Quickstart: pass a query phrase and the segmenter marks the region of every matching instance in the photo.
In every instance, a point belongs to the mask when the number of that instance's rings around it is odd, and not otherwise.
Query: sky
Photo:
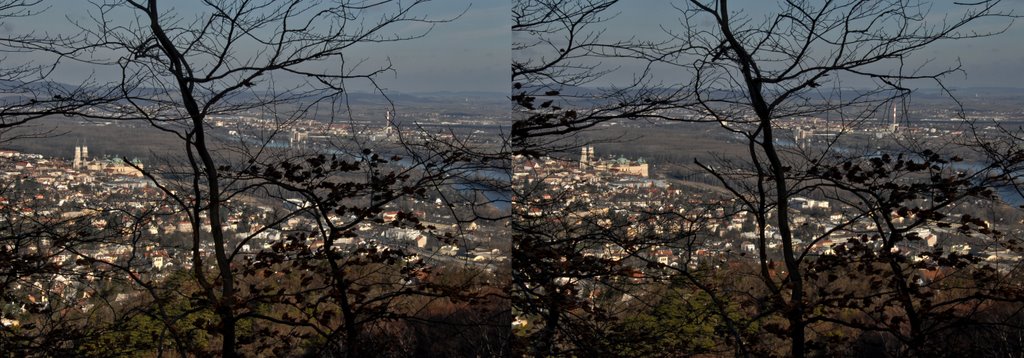
[[[409,93],[422,93],[443,91],[508,92],[510,3],[502,0],[433,0],[416,7],[415,15],[437,19],[453,19],[449,22],[435,24],[424,37],[404,42],[356,46],[346,53],[347,61],[365,60],[371,66],[390,60],[396,72],[383,74],[378,80],[380,85],[390,91]],[[3,35],[30,33],[68,34],[77,32],[67,18],[90,23],[88,14],[96,12],[95,6],[86,1],[76,0],[44,0],[45,11],[30,17],[5,19],[0,29]],[[77,82],[82,76],[91,75],[97,78],[118,78],[116,69],[98,67],[64,60],[58,73],[63,82]],[[21,61],[43,63],[53,61],[54,55],[17,53],[7,55],[8,62]],[[159,2],[161,8],[170,7],[183,14],[197,13],[199,6],[188,7],[194,0]],[[419,34],[428,27],[417,24],[403,24],[387,30],[389,34]],[[366,86],[354,85],[356,91],[370,89]],[[125,21],[126,16],[113,21]]]
[[[425,37],[400,43],[374,44],[352,48],[346,56],[350,59],[366,59],[370,65],[390,59],[397,71],[379,77],[379,84],[390,91],[413,93],[424,93],[442,91],[481,91],[505,93],[509,92],[510,28],[510,0],[435,0],[424,3],[417,14],[435,18],[459,17],[450,22],[436,24]],[[938,43],[920,52],[914,60],[920,63],[928,62],[935,66],[947,66],[960,59],[966,74],[955,74],[947,78],[947,84],[956,87],[1024,87],[1024,22],[1020,19],[1006,33],[986,38]],[[670,0],[622,0],[612,10],[613,19],[606,23],[608,37],[656,39],[665,37],[661,27],[678,26],[679,13],[669,6]],[[44,0],[47,10],[31,17],[4,20],[0,27],[1,34],[36,33],[72,33],[76,30],[68,24],[67,17],[88,22],[87,14],[94,8],[88,1],[73,0]],[[117,77],[117,72],[110,69],[98,69],[90,65],[65,61],[57,72],[67,83],[88,75],[100,78]],[[755,15],[770,10],[776,2],[759,0],[735,1],[733,9]],[[956,11],[955,0],[930,1],[933,19]],[[53,55],[44,54],[6,53],[8,61],[48,62],[53,60]],[[628,81],[636,68],[626,64],[616,73],[606,78],[607,82]],[[1024,0],[1003,0],[1002,9],[1024,16]],[[191,11],[186,4],[197,0],[164,1],[161,6],[174,6],[183,13]],[[993,29],[1005,24],[1005,20],[980,22],[979,30]],[[410,25],[405,28],[394,28],[395,32],[417,33],[425,28],[420,25]]]
[[[1024,18],[1013,20],[1002,18],[981,21],[971,28],[980,31],[992,31],[1013,23],[1005,33],[989,37],[935,43],[919,52],[908,61],[908,65],[918,65],[927,63],[926,70],[955,65],[959,58],[964,73],[956,73],[945,78],[944,83],[952,87],[1024,87]],[[657,40],[666,38],[663,28],[679,28],[680,12],[669,5],[674,0],[622,0],[613,7],[609,13],[614,16],[603,25],[607,30],[604,36],[623,39],[631,37],[646,40]],[[731,9],[743,13],[756,20],[760,20],[764,13],[778,9],[776,1],[752,0],[731,1]],[[938,21],[947,16],[953,18],[963,8],[953,3],[965,1],[957,0],[922,1],[923,5],[931,6],[929,21]],[[625,63],[616,63],[620,68],[616,73],[604,79],[605,83],[624,83],[630,80],[638,67]],[[1011,12],[1016,15],[1024,15],[1024,0],[1003,0],[999,7],[1005,12]],[[663,71],[658,74],[660,80],[668,82],[675,81],[673,71]],[[916,84],[923,88],[934,87],[934,82]],[[866,84],[850,82],[852,87]],[[613,63],[605,61],[605,66]],[[822,1],[809,1],[816,4]]]

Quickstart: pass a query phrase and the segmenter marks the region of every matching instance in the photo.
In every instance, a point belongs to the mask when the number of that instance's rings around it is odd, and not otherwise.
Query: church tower
[[[82,159],[82,147],[76,144],[74,151],[73,165],[73,169],[78,169],[81,167]]]
[[[586,169],[591,167],[596,160],[594,153],[594,147],[589,145],[581,147],[580,166],[581,169]]]
[[[586,169],[588,161],[588,153],[587,146],[583,146],[585,147],[581,147],[581,154],[579,164],[580,162],[580,169]]]

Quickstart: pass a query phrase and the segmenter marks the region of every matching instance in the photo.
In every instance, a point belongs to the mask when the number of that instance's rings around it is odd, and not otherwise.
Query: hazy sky
[[[347,58],[367,58],[369,64],[389,57],[398,73],[380,77],[380,83],[389,90],[405,92],[472,91],[509,92],[510,0],[435,0],[420,7],[419,14],[440,18],[450,17],[466,11],[461,17],[449,23],[437,24],[425,38],[399,43],[370,45],[353,48]],[[967,75],[955,74],[946,80],[953,86],[1001,86],[1024,87],[1024,18],[1006,33],[988,38],[940,43],[921,51],[915,61],[931,60],[934,66],[952,65],[959,57]],[[664,36],[659,26],[678,26],[679,13],[668,6],[671,0],[623,0],[612,10],[616,17],[607,23],[608,36],[626,38],[631,37],[656,39]],[[20,19],[7,19],[0,28],[0,32],[7,34],[33,32],[67,33],[72,30],[65,17],[83,20],[93,5],[83,0],[47,0],[51,7],[42,14]],[[756,14],[776,6],[774,1],[748,0],[735,2],[734,9]],[[91,67],[81,64],[66,63],[60,74],[69,79],[98,71]],[[960,8],[951,0],[927,2],[933,6],[932,17],[937,19]],[[1004,0],[1002,9],[1024,15],[1024,0]],[[7,54],[9,61],[21,59],[52,60],[52,55]],[[626,65],[617,74],[607,77],[610,82],[632,78],[632,68]],[[165,1],[160,3],[165,7],[176,6],[179,11],[187,12],[186,5],[189,1]],[[979,24],[978,29],[984,31],[1006,23],[989,21]],[[96,72],[98,77],[117,75],[108,69]],[[408,30],[420,29],[412,25]]]
[[[953,87],[976,87],[987,86],[1010,87],[1024,87],[1024,19],[1018,19],[1006,33],[984,38],[939,42],[919,52],[911,61],[918,64],[930,61],[930,68],[954,66],[958,57],[966,74],[957,73],[949,76],[944,82]],[[635,36],[642,39],[655,39],[664,38],[662,26],[669,28],[679,27],[680,12],[669,6],[672,0],[623,0],[618,3],[611,13],[616,16],[606,24],[609,35],[623,37]],[[761,20],[763,12],[778,9],[778,2],[761,0],[732,1],[731,10],[743,12],[754,19]],[[957,0],[922,1],[922,5],[931,6],[929,21],[941,20],[945,15],[952,19],[964,8],[954,4]],[[991,31],[1009,24],[1010,20],[1004,18],[981,21],[971,28],[979,31]],[[1024,0],[1004,0],[1000,5],[1002,10],[1011,12],[1016,15],[1024,15]],[[607,78],[612,82],[629,80],[633,75],[628,64],[617,75]],[[933,87],[933,84],[919,83],[920,87]],[[672,72],[663,72],[661,77],[670,77]],[[645,6],[635,6],[641,3]]]
[[[404,92],[471,91],[508,92],[510,3],[502,0],[436,0],[418,6],[416,14],[438,19],[454,17],[465,11],[460,17],[448,23],[436,24],[426,37],[398,43],[376,44],[355,47],[345,55],[349,62],[364,58],[370,66],[389,58],[397,70],[396,74],[389,73],[379,78],[380,85],[390,90]],[[30,32],[67,33],[75,31],[66,17],[86,22],[90,21],[86,15],[90,12],[96,13],[95,6],[84,0],[44,0],[49,6],[44,13],[25,18],[6,19],[0,29],[5,35]],[[76,78],[92,73],[101,78],[117,78],[117,72],[112,69],[98,69],[93,66],[65,61],[59,74],[67,82],[75,82]],[[195,1],[166,0],[159,3],[162,10],[173,7],[180,13],[195,12],[186,5]],[[389,29],[387,33],[418,33],[426,27],[420,24],[403,24]],[[49,62],[54,56],[42,54],[8,54],[9,60],[29,59]]]

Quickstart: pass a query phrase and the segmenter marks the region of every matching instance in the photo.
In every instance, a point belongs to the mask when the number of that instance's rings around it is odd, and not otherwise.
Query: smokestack
[[[896,103],[894,103],[892,109],[892,119],[891,130],[895,133],[898,129],[897,110]]]

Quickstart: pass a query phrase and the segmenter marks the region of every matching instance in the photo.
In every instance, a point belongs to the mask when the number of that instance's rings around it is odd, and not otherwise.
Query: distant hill
[[[475,102],[492,104],[499,103],[503,104],[507,103],[509,94],[496,92],[466,91],[447,91],[410,93],[386,90],[385,93],[392,102],[401,102],[409,104],[418,104],[441,103],[470,100]],[[48,95],[65,94],[81,90],[97,90],[102,89],[92,84],[79,85],[63,83],[55,81],[43,81],[29,82],[5,80],[0,80],[0,92],[6,92],[8,96],[33,93],[37,95]],[[374,93],[358,91],[346,92],[348,102],[355,104],[375,104],[384,105],[388,101],[379,93]],[[164,95],[164,90],[153,88],[139,88],[133,93],[143,97]],[[268,92],[238,92],[232,97],[237,100],[244,100],[269,94]],[[304,95],[309,98],[314,98],[327,93],[325,92],[311,92]]]

